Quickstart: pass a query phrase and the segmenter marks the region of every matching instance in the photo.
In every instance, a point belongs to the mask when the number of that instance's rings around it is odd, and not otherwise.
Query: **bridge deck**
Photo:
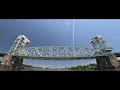
[[[75,60],[88,59],[88,60],[91,59],[95,59],[97,57],[93,56],[95,57],[87,56],[89,57],[84,56],[86,57],[82,56],[84,57],[23,57],[24,59],[28,59],[41,60]]]

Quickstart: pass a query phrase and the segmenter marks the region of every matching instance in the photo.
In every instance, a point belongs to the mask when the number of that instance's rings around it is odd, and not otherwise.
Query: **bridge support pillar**
[[[114,55],[108,55],[110,56],[100,57],[96,59],[97,65],[98,70],[117,70],[115,69],[119,68],[119,63],[116,56]]]
[[[1,64],[3,67],[8,67],[20,69],[22,68],[23,58],[18,57],[10,55],[11,54],[8,54],[4,56],[2,61]]]
[[[23,58],[17,57],[13,57],[13,61],[12,68],[21,69],[22,68]]]
[[[6,54],[3,58],[2,62],[1,60],[1,65],[4,66],[11,67],[12,65],[12,56],[10,54]]]

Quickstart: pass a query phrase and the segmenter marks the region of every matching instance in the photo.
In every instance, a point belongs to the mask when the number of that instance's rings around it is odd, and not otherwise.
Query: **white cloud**
[[[65,25],[65,26],[69,26],[71,23],[70,22],[66,22]]]

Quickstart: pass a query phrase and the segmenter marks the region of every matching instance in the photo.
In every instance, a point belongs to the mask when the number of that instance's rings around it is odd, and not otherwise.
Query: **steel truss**
[[[70,58],[74,57],[72,58],[81,57],[89,57],[104,56],[108,56],[106,55],[111,54],[111,52],[112,48],[98,49],[100,48],[95,49],[85,48],[77,46],[71,47],[73,46],[43,46],[39,47],[27,47],[22,49],[20,48],[21,49],[16,49],[15,54],[14,52],[14,56],[24,57],[28,58],[26,57],[37,58],[59,58],[57,59],[62,58],[68,58],[72,57]]]

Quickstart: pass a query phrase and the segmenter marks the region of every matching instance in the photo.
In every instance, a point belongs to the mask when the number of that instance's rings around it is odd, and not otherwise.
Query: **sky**
[[[31,43],[27,46],[29,47],[34,46],[32,47],[39,46],[72,46],[73,44],[73,19],[0,19],[0,50],[5,52],[9,50],[14,41],[17,37],[18,35],[22,34],[26,36],[30,41]],[[97,33],[101,34],[106,41],[107,41],[107,45],[113,48],[113,52],[120,52],[119,45],[120,47],[120,31],[119,33],[120,27],[120,19],[75,19],[74,38],[74,45],[77,46],[81,46],[85,47],[92,48],[92,46],[90,43],[90,41],[93,35]],[[51,61],[53,60],[48,61],[40,60],[42,61],[36,60],[24,60],[24,63],[33,65],[34,66],[44,66],[59,67],[63,67],[79,65],[84,65],[86,64],[95,62],[95,60],[91,60],[87,61],[86,60],[76,61],[78,60],[72,61]]]

